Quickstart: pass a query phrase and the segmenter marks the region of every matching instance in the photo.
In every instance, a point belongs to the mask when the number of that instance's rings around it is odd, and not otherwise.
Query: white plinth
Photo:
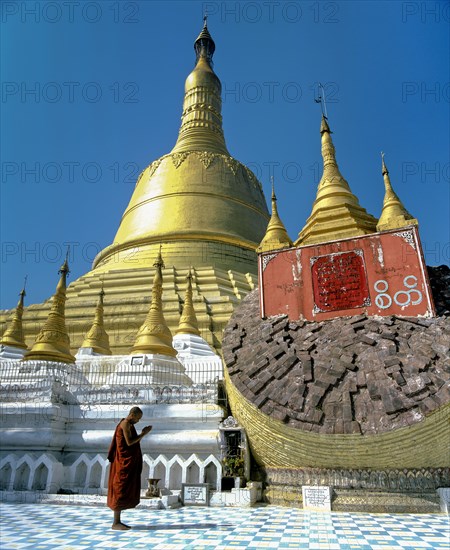
[[[21,360],[24,356],[27,350],[25,349],[15,347],[6,345],[0,345],[0,359],[6,359]]]
[[[162,385],[179,385],[192,386],[192,380],[186,374],[185,368],[177,358],[158,354],[142,354],[144,355],[128,356],[118,364],[114,373],[107,378],[106,384],[112,386],[141,386]]]
[[[209,345],[202,337],[198,335],[180,333],[182,334],[176,334],[173,339],[173,346],[178,353],[179,358],[182,357],[212,357],[217,355],[213,349]]]
[[[173,345],[178,353],[177,357],[184,366],[186,370],[186,375],[190,377],[194,383],[209,383],[223,379],[223,367],[221,358],[215,352],[204,339],[197,335],[187,334],[178,334],[174,336]]]

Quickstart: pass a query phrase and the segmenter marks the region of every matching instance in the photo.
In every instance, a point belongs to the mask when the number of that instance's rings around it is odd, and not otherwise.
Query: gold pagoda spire
[[[194,47],[196,54],[196,66],[186,79],[185,86],[185,93],[181,123],[178,139],[172,153],[176,153],[196,151],[207,151],[229,155],[225,142],[222,125],[221,106],[221,82],[214,72],[212,59],[215,49],[215,44],[207,27],[207,19],[205,15],[203,28],[194,43]]]
[[[25,287],[26,283],[26,277],[25,279],[24,286],[20,293],[20,297],[12,318],[10,326],[6,328],[5,332],[0,340],[1,345],[24,349],[28,349],[24,337],[22,324],[22,320],[24,305],[24,298],[26,295]]]
[[[276,197],[274,187],[274,180],[272,175],[271,179],[272,185],[272,196],[271,200],[272,204],[272,211],[265,235],[256,251],[259,252],[265,252],[290,247],[294,245],[289,237],[284,225],[280,218],[277,210]]]
[[[82,344],[81,348],[92,348],[93,352],[103,355],[111,355],[111,351],[109,343],[109,337],[104,328],[103,313],[104,310],[103,305],[103,300],[105,293],[102,285],[97,304],[93,324],[86,336]]]
[[[323,174],[318,186],[317,194],[313,206],[311,214],[294,245],[306,245],[363,235],[375,232],[377,220],[361,207],[357,198],[351,191],[348,183],[340,173],[336,159],[334,146],[331,137],[331,132],[326,117],[322,116],[320,133],[322,137]]]
[[[382,212],[377,225],[377,231],[382,231],[392,229],[401,228],[410,225],[418,225],[418,220],[413,217],[406,209],[392,187],[390,180],[389,173],[384,160],[384,153],[381,153],[382,157],[382,174],[384,179],[385,191]]]
[[[183,309],[178,328],[176,331],[176,334],[191,334],[200,335],[200,332],[198,328],[198,323],[195,311],[193,306],[192,285],[192,276],[190,268],[187,277],[187,284]]]
[[[152,294],[152,300],[150,309],[144,322],[138,331],[131,353],[132,354],[159,354],[171,356],[176,356],[177,352],[172,345],[172,334],[166,323],[162,309],[162,300],[163,284],[162,269],[164,265],[161,254],[161,246],[157,258],[153,265],[156,269],[153,283]]]
[[[93,263],[93,269],[98,273],[115,269],[146,268],[156,256],[159,243],[164,242],[164,255],[167,263],[179,269],[186,269],[190,266],[213,266],[248,274],[254,270],[256,255],[255,250],[264,235],[270,217],[260,183],[252,172],[228,153],[222,128],[221,101],[221,84],[212,67],[212,58],[216,47],[205,23],[194,45],[196,56],[195,67],[186,79],[182,119],[177,142],[171,152],[153,161],[141,174],[112,244],[99,253]],[[228,254],[222,254],[225,246]]]
[[[68,363],[75,363],[75,359],[70,352],[70,342],[65,323],[66,280],[69,272],[68,259],[66,254],[66,258],[59,271],[60,277],[53,299],[50,312],[30,351],[24,355],[24,361],[33,360],[37,360],[52,361]]]

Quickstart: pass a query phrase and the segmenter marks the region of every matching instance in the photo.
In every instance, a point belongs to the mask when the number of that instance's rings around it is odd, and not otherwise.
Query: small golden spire
[[[336,159],[335,150],[331,137],[331,132],[326,117],[322,116],[320,132],[322,137],[323,174],[318,186],[317,194],[313,206],[311,214],[294,245],[307,245],[367,234],[375,232],[377,220],[361,207],[357,198],[351,191],[348,183],[340,173]]]
[[[24,357],[23,361],[38,360],[51,361],[69,363],[75,363],[75,359],[70,352],[70,341],[65,324],[66,279],[69,272],[68,259],[68,252],[66,258],[59,271],[60,276],[53,299],[49,314],[31,349]]]
[[[176,331],[176,334],[191,334],[200,335],[200,332],[198,328],[198,323],[195,311],[193,306],[192,285],[192,277],[191,270],[190,268],[187,277],[187,284],[183,309],[178,328]]]
[[[103,301],[105,293],[102,285],[97,304],[93,324],[86,336],[81,347],[84,348],[92,348],[93,352],[102,355],[111,355],[111,350],[109,344],[109,338],[104,328],[103,313]]]
[[[166,323],[162,309],[162,300],[163,284],[162,269],[164,265],[161,254],[161,246],[158,256],[154,263],[156,270],[154,277],[152,292],[152,300],[150,309],[144,322],[138,331],[131,353],[132,354],[161,354],[175,357],[178,354],[172,345],[172,334]]]
[[[195,151],[209,151],[229,156],[223,132],[221,109],[222,105],[221,94],[221,82],[214,72],[212,59],[215,49],[215,44],[207,27],[207,19],[205,15],[203,28],[194,43],[194,47],[196,54],[196,65],[194,69],[188,76],[185,83],[185,93],[181,123],[178,139],[171,153],[177,153]]]
[[[26,295],[25,289],[27,277],[25,277],[24,286],[20,293],[20,297],[14,313],[9,327],[7,327],[0,341],[1,345],[14,347],[24,349],[28,349],[24,338],[22,323],[22,319],[24,306],[24,298]]]
[[[272,196],[271,200],[272,204],[272,213],[266,231],[265,235],[257,249],[257,253],[292,247],[293,243],[289,237],[284,225],[279,216],[277,209],[276,197],[274,187],[274,179],[272,175],[271,179],[272,185]]]
[[[418,225],[418,220],[413,217],[406,209],[392,187],[390,180],[389,173],[384,160],[384,153],[381,153],[382,159],[382,174],[384,179],[385,191],[382,212],[377,225],[377,231],[382,231],[399,228],[411,225]]]

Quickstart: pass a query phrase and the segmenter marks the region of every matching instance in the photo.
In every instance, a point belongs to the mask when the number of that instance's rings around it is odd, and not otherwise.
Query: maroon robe
[[[108,507],[114,511],[119,511],[136,507],[140,501],[141,479],[142,466],[143,464],[140,443],[138,442],[130,446],[127,445],[121,425],[122,419],[115,431],[108,454],[108,459],[111,463],[109,475],[107,502]],[[134,425],[131,425],[131,438],[137,437],[137,433]]]

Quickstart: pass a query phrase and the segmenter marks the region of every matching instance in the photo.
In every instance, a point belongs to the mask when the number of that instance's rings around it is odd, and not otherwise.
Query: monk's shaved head
[[[143,413],[142,411],[139,407],[135,406],[130,409],[129,415],[139,415],[139,413],[142,417]]]

